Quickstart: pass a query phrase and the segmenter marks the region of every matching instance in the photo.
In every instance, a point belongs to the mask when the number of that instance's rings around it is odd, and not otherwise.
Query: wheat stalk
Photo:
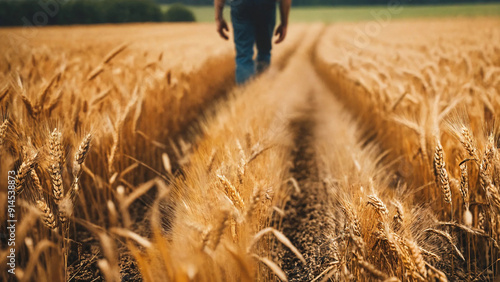
[[[265,264],[281,281],[288,281],[287,277],[283,270],[275,263],[271,260],[265,257],[260,257],[254,254],[251,255],[254,257]]]
[[[104,67],[115,57],[120,53],[127,48],[128,44],[125,43],[120,45],[111,51],[106,55],[101,63],[89,73],[86,79],[88,81],[90,81],[94,79],[100,74],[104,71]]]
[[[162,160],[163,166],[165,170],[168,174],[172,174],[172,168],[170,159],[167,153],[162,153]]]
[[[3,88],[1,92],[0,90],[0,102],[6,97],[7,97],[10,92],[10,88],[11,87],[7,86]]]
[[[397,234],[388,232],[387,235],[387,241],[389,244],[391,251],[396,255],[401,258],[404,268],[413,276],[411,277],[416,277],[420,276],[416,270],[416,267],[412,258],[410,248],[408,245],[406,240]]]
[[[60,72],[57,73],[57,74],[53,76],[47,85],[42,89],[39,100],[38,101],[36,107],[38,109],[42,109],[45,104],[46,101],[49,93],[50,88],[54,85],[54,83],[60,79],[62,73]]]
[[[228,224],[229,215],[229,211],[224,211],[216,229],[212,232],[211,233],[211,239],[210,241],[211,249],[215,251],[221,240],[224,231]]]
[[[464,162],[460,164],[461,177],[460,178],[460,191],[466,207],[468,210],[469,204],[469,178],[467,164],[468,163]]]
[[[448,282],[447,276],[441,271],[437,269],[430,264],[426,262],[426,265],[428,269],[428,277],[438,281],[441,282]]]
[[[110,62],[111,60],[128,47],[128,43],[124,43],[111,50],[104,58],[102,64],[106,64]]]
[[[90,149],[91,142],[92,140],[92,136],[91,134],[87,134],[83,139],[80,144],[74,158],[73,167],[73,174],[75,178],[77,178],[81,171],[81,167],[83,164],[85,160]]]
[[[245,167],[247,163],[246,162],[246,156],[244,151],[239,140],[237,138],[236,142],[239,154],[238,171],[238,178],[240,183],[243,183],[243,178],[245,174]]]
[[[439,178],[439,172],[442,167],[444,167],[444,154],[443,149],[439,140],[437,140],[437,144],[435,149],[434,158],[434,167],[436,179],[437,182]]]
[[[361,256],[361,257],[365,257],[365,253],[366,245],[362,237],[356,235],[352,233],[348,235],[355,248],[360,252]]]
[[[274,228],[268,227],[261,230],[256,234],[254,236],[251,242],[248,247],[247,252],[250,253],[251,248],[255,245],[258,240],[268,233],[273,233],[276,239],[277,239],[283,244],[290,249],[304,265],[306,264],[306,260],[300,252],[293,244],[284,234]]]
[[[500,186],[500,155],[496,149],[495,151],[494,163],[493,167],[494,173],[493,172],[494,179],[493,179],[496,185],[499,186]]]
[[[437,140],[437,143],[434,156],[434,167],[436,176],[436,180],[438,187],[440,187],[442,191],[445,202],[451,204],[452,200],[451,190],[449,180],[449,176],[447,171],[445,167],[444,154],[443,149],[439,140]]]
[[[430,232],[435,234],[444,239],[449,245],[453,247],[453,249],[460,258],[464,261],[465,261],[465,259],[460,251],[453,241],[453,239],[449,233],[439,230],[431,228],[427,228],[429,229],[424,230],[424,232]]]
[[[72,196],[73,192],[73,191],[68,195],[67,195],[59,202],[58,207],[58,214],[59,220],[61,224],[65,224],[69,218],[73,215],[73,211],[74,207]]]
[[[4,144],[9,122],[8,119],[5,119],[0,126],[0,148]]]
[[[500,195],[498,189],[490,182],[486,187],[486,197],[487,195],[489,205],[492,210],[493,214],[499,214],[500,212]]]
[[[36,191],[43,197],[43,188],[41,184],[40,180],[35,170],[36,169],[32,169],[30,173],[30,175],[32,180],[33,186],[34,186]]]
[[[368,198],[368,204],[372,205],[375,208],[377,212],[382,218],[388,214],[388,210],[386,206],[380,198],[379,198],[375,195],[369,195]]]
[[[482,209],[479,213],[478,218],[478,227],[479,229],[484,231],[486,226],[485,225],[486,220],[485,218],[485,214],[483,210]]]
[[[477,155],[477,151],[474,140],[471,133],[468,128],[464,126],[463,128],[462,126],[462,138],[460,138],[460,142],[467,152],[470,158],[476,159],[477,160],[478,159]]]
[[[50,208],[45,201],[41,200],[37,200],[36,203],[37,207],[40,211],[42,213],[43,221],[46,226],[51,229],[55,229],[56,227],[56,223],[55,218]]]
[[[106,88],[108,89],[104,90],[98,94],[93,97],[90,101],[90,105],[93,106],[97,105],[101,102],[104,101],[105,98],[108,97],[111,91],[111,88]]]
[[[423,248],[419,247],[421,253],[424,255],[431,257],[435,260],[437,261],[441,261],[441,257],[438,255],[434,253]]]
[[[262,193],[262,189],[261,186],[256,186],[258,187],[254,188],[253,194],[250,201],[250,204],[247,206],[244,218],[246,219],[244,220],[250,221],[258,204],[260,202]]]
[[[488,138],[484,154],[483,159],[484,160],[486,160],[489,165],[491,165],[495,154],[496,149],[495,144],[494,135],[492,134],[491,133],[488,137]]]
[[[37,112],[36,112],[34,107],[30,100],[25,94],[21,94],[21,99],[24,104],[29,115],[34,119],[36,119]]]
[[[416,243],[411,240],[406,240],[406,245],[407,245],[412,257],[415,264],[420,275],[421,275],[425,278],[427,278],[427,273],[425,265],[425,261],[422,256],[420,249]]]
[[[403,225],[404,217],[404,213],[402,204],[398,201],[396,199],[393,203],[396,208],[396,213],[393,218],[394,229],[397,231],[401,230],[401,229]]]
[[[349,201],[343,201],[343,203],[341,207],[343,212],[347,219],[350,225],[353,232],[355,236],[361,236],[361,229],[360,222],[355,212],[354,213],[354,209]]]
[[[57,93],[55,98],[52,99],[47,106],[48,107],[44,107],[45,112],[46,112],[49,116],[54,109],[55,109],[62,99],[63,93],[62,89],[60,89]]]
[[[33,156],[29,157],[24,161],[23,161],[18,170],[17,173],[15,181],[15,189],[16,193],[21,194],[24,189],[24,184],[28,176],[34,168],[36,166],[36,162],[38,154],[39,153],[35,153]]]
[[[494,141],[492,135],[490,135],[488,139],[489,139],[480,165],[480,170],[479,174],[480,182],[481,186],[488,195],[488,193],[487,189],[493,190],[491,189],[493,188],[489,187],[492,183],[493,180],[492,177],[493,166],[492,168],[493,161],[493,158],[495,154]]]
[[[119,142],[121,129],[121,122],[118,122],[115,127],[112,134],[113,139],[113,143],[108,156],[108,172],[112,175],[115,171],[113,164],[114,164],[115,156],[118,149]]]
[[[362,259],[358,259],[356,262],[360,267],[373,277],[380,280],[384,281],[390,278],[389,277],[389,276],[376,268],[374,265]]]
[[[52,191],[54,198],[55,203],[58,204],[64,196],[64,190],[62,178],[62,168],[64,160],[62,142],[62,136],[60,132],[56,129],[54,129],[50,136],[49,141],[49,157],[50,155],[49,171],[53,186]]]
[[[244,210],[244,203],[238,191],[237,190],[225,176],[218,174],[217,175],[217,176],[221,183],[223,184],[225,193],[234,205],[240,210]]]

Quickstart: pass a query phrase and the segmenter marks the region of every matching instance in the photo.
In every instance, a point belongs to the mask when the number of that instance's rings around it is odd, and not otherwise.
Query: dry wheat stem
[[[430,278],[434,278],[436,280],[440,282],[448,282],[447,276],[441,271],[434,267],[430,264],[426,262],[426,265],[428,269],[428,273]]]
[[[422,254],[426,255],[427,256],[431,257],[437,261],[441,261],[441,257],[438,255],[421,247],[419,247],[420,250]]]
[[[253,254],[252,256],[254,257],[265,264],[281,281],[288,281],[286,274],[283,271],[278,265],[271,260],[267,258],[263,257],[259,257],[258,255]]]
[[[212,232],[210,232],[211,238],[210,242],[211,248],[211,249],[215,251],[219,244],[221,240],[223,233],[226,228],[228,224],[229,217],[229,213],[228,211],[224,211],[216,229]]]
[[[358,265],[367,272],[373,277],[380,280],[385,280],[389,279],[389,276],[379,270],[372,264],[363,260],[364,259],[358,259],[357,262]]]

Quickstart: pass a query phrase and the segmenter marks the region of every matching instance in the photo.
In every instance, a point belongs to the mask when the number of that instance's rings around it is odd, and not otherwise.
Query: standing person
[[[236,83],[242,84],[252,77],[255,73],[259,73],[263,71],[269,66],[271,58],[272,38],[276,20],[276,0],[229,0],[231,8],[231,19],[233,27],[236,52]],[[280,23],[275,32],[278,37],[275,43],[281,43],[285,38],[287,33],[288,19],[291,4],[291,0],[280,0]],[[221,37],[228,40],[229,27],[223,17],[223,9],[225,4],[225,0],[214,0],[217,30]],[[257,52],[256,63],[253,59],[255,44],[257,47]]]

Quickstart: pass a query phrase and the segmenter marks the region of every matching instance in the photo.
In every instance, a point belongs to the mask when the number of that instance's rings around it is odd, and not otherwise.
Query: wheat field
[[[274,47],[271,68],[243,86],[234,86],[234,52],[232,43],[218,39],[211,24],[139,24],[40,28],[27,39],[23,28],[0,29],[0,87],[0,196],[2,239],[0,254],[0,273],[3,281],[462,281],[494,281],[500,277],[500,152],[500,128],[497,120],[500,116],[500,20],[495,18],[400,20],[387,23],[375,32],[367,32],[368,23],[292,24],[286,42]],[[8,273],[11,250],[8,231],[9,219],[15,219],[15,274]],[[9,212],[11,191],[15,191],[15,218]]]

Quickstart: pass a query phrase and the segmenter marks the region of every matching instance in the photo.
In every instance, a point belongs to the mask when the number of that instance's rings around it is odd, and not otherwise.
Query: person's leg
[[[257,15],[255,23],[256,28],[255,33],[256,42],[257,48],[257,73],[261,72],[268,68],[271,58],[272,41],[276,19],[276,2],[267,0],[259,1],[259,12]]]
[[[231,2],[231,18],[233,27],[235,48],[236,48],[236,82],[241,85],[255,74],[255,67],[253,59],[254,50],[253,49],[255,41],[255,28],[252,21],[252,16],[249,7],[249,0],[235,0]]]

